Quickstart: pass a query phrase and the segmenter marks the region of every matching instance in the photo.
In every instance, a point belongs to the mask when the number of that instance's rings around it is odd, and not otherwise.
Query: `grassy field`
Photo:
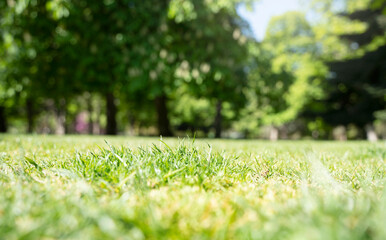
[[[386,239],[386,164],[386,142],[371,143],[363,142],[314,142],[308,141],[290,142],[273,142],[238,140],[212,140],[172,139],[109,137],[91,137],[73,136],[65,137],[0,135],[0,239],[308,239]]]

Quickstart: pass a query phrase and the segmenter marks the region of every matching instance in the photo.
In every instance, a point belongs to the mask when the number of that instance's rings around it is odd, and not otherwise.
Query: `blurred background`
[[[367,139],[372,141],[386,138],[386,0],[157,0],[0,0],[0,132],[50,134],[95,134],[156,136],[191,136],[221,138],[308,139]]]

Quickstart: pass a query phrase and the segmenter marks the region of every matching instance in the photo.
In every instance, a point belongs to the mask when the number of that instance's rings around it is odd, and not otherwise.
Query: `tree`
[[[49,7],[52,1],[46,0],[44,1],[8,1],[6,8],[9,14],[8,20],[4,26],[5,30],[11,39],[12,50],[7,51],[7,69],[5,75],[6,81],[19,87],[20,94],[17,96],[24,99],[28,121],[28,131],[32,132],[35,112],[34,107],[35,102],[39,99],[52,99],[55,103],[57,107],[57,117],[59,125],[58,129],[63,133],[66,131],[66,123],[65,119],[66,109],[66,100],[76,94],[76,90],[75,85],[72,81],[71,60],[67,52],[68,46],[67,35],[61,24],[60,19],[64,16],[56,14],[57,9]]]
[[[234,119],[237,114],[224,114],[224,109],[233,109],[236,113],[245,100],[242,91],[246,83],[244,64],[247,55],[245,31],[245,23],[237,16],[236,7],[240,1],[233,0],[219,1],[185,0],[162,1],[116,0],[102,1],[80,0],[45,0],[41,1],[12,1],[2,2],[1,12],[7,13],[7,18],[2,18],[2,35],[13,47],[7,47],[6,54],[2,59],[1,80],[4,93],[11,93],[25,104],[29,133],[33,128],[37,106],[50,100],[55,103],[57,111],[57,119],[64,126],[68,125],[66,118],[69,103],[85,92],[105,97],[106,117],[106,134],[117,134],[117,116],[119,100],[130,102],[121,106],[131,106],[135,112],[139,109],[149,111],[148,117],[157,116],[157,124],[160,134],[164,136],[172,135],[170,120],[168,114],[170,101],[178,98],[177,91],[183,89],[196,98],[204,98],[215,106],[216,113],[214,121],[216,136],[220,136],[224,123],[223,119]],[[184,69],[188,71],[189,79],[180,74]],[[148,108],[150,101],[154,106],[154,112]],[[149,124],[153,120],[145,120]]]
[[[7,89],[5,89],[5,78],[4,78],[6,66],[5,58],[5,54],[1,54],[0,57],[0,133],[3,133],[7,131],[7,122],[5,110],[4,102],[6,98],[6,93]],[[6,2],[1,2],[0,5],[0,53],[5,53],[6,49],[5,38],[5,34],[3,30],[2,31],[4,24],[4,19],[6,19],[7,9],[5,3]]]
[[[78,57],[74,60],[76,64],[76,78],[82,84],[82,88],[105,96],[106,102],[106,113],[107,119],[106,134],[117,134],[117,122],[116,118],[117,110],[117,99],[120,95],[124,95],[126,100],[131,100],[130,95],[138,96],[138,92],[146,91],[147,82],[150,77],[149,71],[154,67],[152,60],[157,48],[156,40],[159,34],[158,29],[160,24],[166,16],[168,1],[158,1],[154,3],[141,1],[123,0],[101,2],[88,0],[72,1],[68,6],[70,17],[64,20],[65,26],[69,33],[73,36]]]
[[[289,12],[280,16],[272,18],[268,26],[266,37],[263,42],[250,45],[251,59],[251,70],[249,75],[250,89],[255,90],[250,96],[250,102],[253,102],[261,119],[260,125],[267,125],[272,127],[272,139],[278,138],[277,128],[296,119],[304,109],[307,104],[315,99],[321,98],[322,92],[320,84],[326,70],[323,63],[319,58],[320,53],[315,40],[315,35],[311,26],[307,21],[303,13],[295,12]]]
[[[369,5],[367,8],[354,11],[350,13],[339,14],[341,16],[353,20],[364,22],[368,26],[365,30],[359,33],[347,33],[339,35],[342,41],[353,48],[355,55],[342,60],[334,61],[328,61],[327,64],[331,73],[328,82],[328,95],[322,103],[326,106],[321,112],[325,121],[333,126],[353,124],[362,129],[367,129],[367,136],[372,134],[368,131],[373,131],[371,125],[376,118],[375,112],[384,110],[386,106],[384,97],[386,93],[386,74],[384,66],[386,66],[386,55],[385,26],[381,24],[382,19],[386,19],[386,15],[382,15],[382,5],[375,9],[371,9]]]
[[[173,1],[170,12],[169,13],[176,23],[170,27],[179,37],[173,42],[174,50],[182,56],[178,65],[175,71],[175,78],[183,80],[182,84],[187,85],[191,95],[196,97],[209,99],[215,106],[215,118],[213,122],[213,126],[215,131],[215,137],[221,137],[223,121],[223,110],[224,104],[229,103],[236,110],[242,106],[245,99],[242,90],[246,85],[246,76],[244,67],[247,57],[247,37],[242,33],[248,31],[248,27],[246,23],[242,21],[236,12],[236,6],[239,1],[228,1],[226,5],[219,3],[210,3],[202,1],[181,1],[187,6],[185,12],[181,12],[177,7],[173,8],[173,4],[180,1]]]

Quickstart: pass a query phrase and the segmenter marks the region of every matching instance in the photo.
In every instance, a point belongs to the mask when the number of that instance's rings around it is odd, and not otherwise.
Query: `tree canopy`
[[[0,2],[0,131],[20,132],[23,128],[28,132],[84,133],[86,127],[89,133],[95,132],[109,134],[125,133],[170,136],[199,131],[202,136],[241,136],[248,137],[263,136],[266,127],[282,133],[275,136],[287,137],[310,134],[314,137],[332,137],[331,130],[339,126],[363,129],[376,124],[382,128],[385,124],[385,5],[385,0],[312,0],[309,12],[291,11],[272,18],[268,25],[264,40],[258,41],[254,38],[248,24],[239,14],[239,7],[253,4],[253,0],[168,0],[156,1],[122,0],[7,0]]]

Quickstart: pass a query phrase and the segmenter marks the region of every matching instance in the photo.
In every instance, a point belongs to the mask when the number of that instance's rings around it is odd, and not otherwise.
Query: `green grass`
[[[386,179],[386,142],[373,143],[361,142],[272,142],[239,140],[214,140],[170,139],[111,137],[86,137],[22,136],[0,135],[0,239],[314,239],[386,239],[386,192],[384,186]]]

